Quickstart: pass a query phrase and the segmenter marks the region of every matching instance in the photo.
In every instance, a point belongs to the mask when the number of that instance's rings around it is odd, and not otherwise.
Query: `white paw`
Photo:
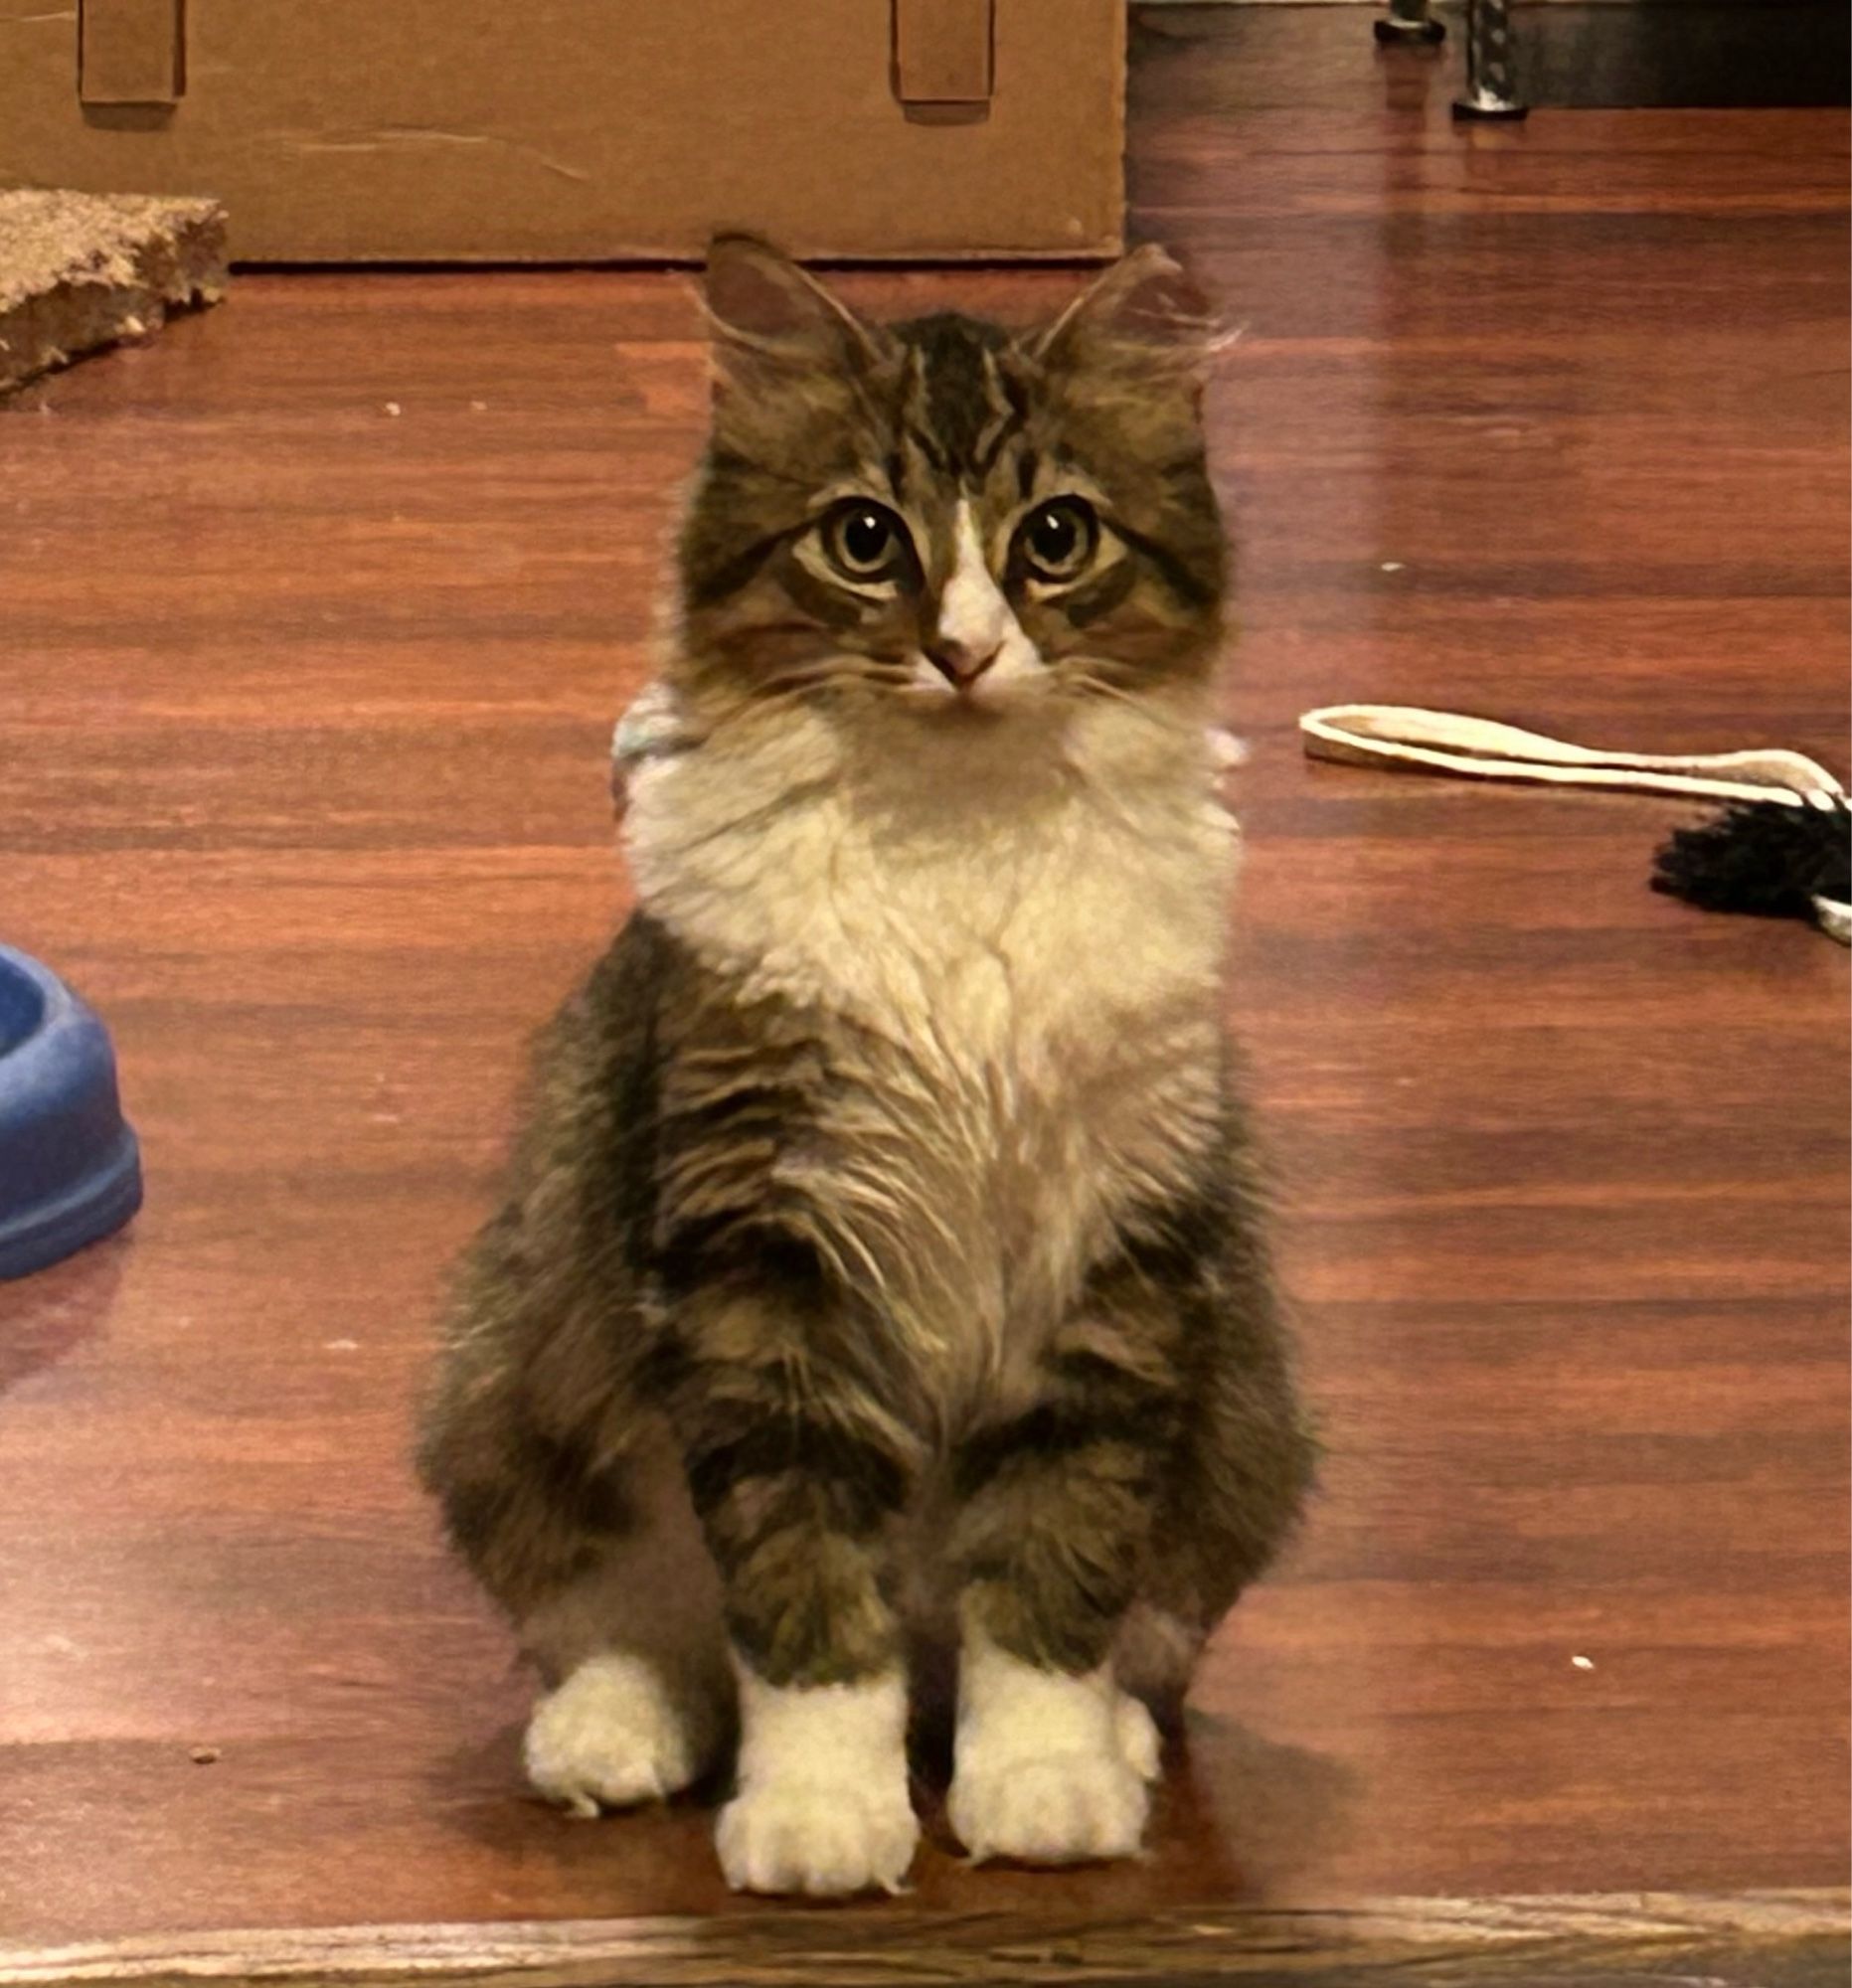
[[[1117,1687],[1106,1667],[1079,1675],[1040,1668],[1009,1655],[976,1629],[968,1629],[962,1658],[954,1771],[948,1802],[948,1820],[974,1862],[1001,1856],[1044,1865],[1135,1856],[1140,1847],[1149,1809],[1148,1783],[1158,1778],[1160,1741],[1146,1707]]]
[[[986,1764],[980,1760],[960,1766],[949,1793],[948,1813],[952,1828],[975,1862],[997,1857],[1051,1865],[1135,1856],[1140,1847],[1148,1811],[1147,1782],[1115,1748],[1094,1752],[1077,1752]]]
[[[524,1762],[534,1787],[582,1817],[668,1796],[696,1779],[704,1761],[687,1720],[654,1668],[635,1656],[612,1654],[589,1660],[537,1706],[525,1736]]]
[[[919,1834],[909,1797],[905,1743],[906,1686],[898,1670],[856,1683],[811,1687],[773,1687],[737,1661],[742,1725],[738,1793],[720,1815],[716,1843],[725,1875],[734,1890],[834,1899],[872,1890],[899,1891],[914,1855]]]
[[[825,1780],[775,1779],[749,1786],[722,1810],[717,1829],[717,1848],[726,1880],[735,1891],[837,1899],[873,1890],[898,1893],[915,1854],[919,1833],[904,1781],[885,1788]]]

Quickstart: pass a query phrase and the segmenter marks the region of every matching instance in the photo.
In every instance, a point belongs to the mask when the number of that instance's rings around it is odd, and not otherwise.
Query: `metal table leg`
[[[1378,42],[1386,45],[1436,44],[1442,40],[1445,32],[1442,23],[1431,15],[1429,0],[1390,0],[1389,12],[1374,21],[1374,34]]]
[[[1518,97],[1513,71],[1513,46],[1508,0],[1466,0],[1466,92],[1452,103],[1454,117],[1477,119],[1517,119],[1527,115],[1527,107]]]

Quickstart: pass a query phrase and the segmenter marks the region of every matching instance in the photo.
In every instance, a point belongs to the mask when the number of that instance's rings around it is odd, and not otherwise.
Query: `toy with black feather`
[[[1676,830],[1656,855],[1651,888],[1709,911],[1808,919],[1841,938],[1847,937],[1848,904],[1852,899],[1852,809],[1845,795],[1818,794],[1796,801],[1775,800],[1734,803],[1702,824]]]

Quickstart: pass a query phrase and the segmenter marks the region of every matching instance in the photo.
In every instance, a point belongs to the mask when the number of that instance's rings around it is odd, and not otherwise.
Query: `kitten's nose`
[[[997,659],[1001,649],[1001,643],[975,644],[942,635],[925,650],[927,659],[955,688],[963,688],[973,683],[985,673]]]

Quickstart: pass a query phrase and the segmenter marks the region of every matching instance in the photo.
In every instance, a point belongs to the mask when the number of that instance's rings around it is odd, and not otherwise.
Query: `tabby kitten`
[[[1058,1864],[1136,1852],[1160,1749],[1147,1703],[1180,1692],[1206,1633],[1276,1550],[1309,1477],[1218,1012],[1234,828],[1213,799],[1212,679],[1223,630],[1225,552],[1198,416],[1206,328],[1174,263],[1150,248],[1126,257],[1051,325],[1024,336],[954,314],[878,327],[761,243],[723,239],[707,276],[716,370],[713,431],[680,541],[680,622],[663,677],[677,741],[634,772],[625,834],[640,908],[546,1038],[508,1202],[467,1254],[427,1415],[421,1461],[456,1541],[548,1681],[525,1740],[539,1789],[584,1815],[672,1793],[702,1775],[738,1730],[736,1788],[718,1823],[720,1861],[735,1888],[825,1896],[901,1886],[917,1846],[906,1756],[908,1645],[941,1637],[960,1650],[950,1824],[971,1855]]]

